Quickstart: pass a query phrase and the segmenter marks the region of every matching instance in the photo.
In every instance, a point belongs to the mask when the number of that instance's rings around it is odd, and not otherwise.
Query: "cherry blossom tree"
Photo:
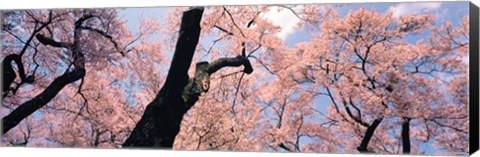
[[[18,76],[3,91],[2,109],[3,125],[2,145],[50,146],[65,147],[155,147],[194,150],[217,150],[346,153],[424,154],[419,145],[430,145],[444,154],[468,154],[468,70],[467,66],[469,22],[467,16],[457,26],[448,21],[438,21],[432,14],[417,14],[394,17],[394,9],[383,12],[361,8],[343,16],[335,10],[344,5],[287,5],[261,6],[225,6],[188,8],[175,7],[164,17],[141,19],[137,31],[133,32],[126,27],[126,20],[119,17],[117,9],[89,9],[13,11],[4,13],[2,24],[2,55],[20,59],[5,60],[5,64],[18,71]],[[266,14],[286,11],[299,20],[293,30],[307,32],[312,36],[291,47],[280,35],[284,28],[274,23]],[[154,33],[162,34],[161,40],[151,41]],[[17,60],[15,66],[9,63]]]
[[[468,32],[467,21],[463,20],[461,28],[453,28],[448,23],[444,26],[439,28],[433,25],[433,17],[429,15],[413,15],[394,18],[391,10],[384,14],[378,13],[374,10],[368,10],[362,8],[342,18],[335,14],[323,22],[320,28],[321,32],[315,35],[311,42],[297,44],[294,59],[290,57],[285,60],[300,60],[295,66],[281,67],[286,61],[282,60],[277,63],[271,62],[274,67],[290,69],[289,74],[285,76],[300,84],[306,84],[306,90],[314,94],[328,97],[333,105],[329,109],[328,121],[332,121],[347,137],[354,135],[357,139],[349,150],[356,149],[361,152],[394,153],[410,153],[412,145],[414,153],[419,153],[417,146],[421,139],[428,141],[424,136],[414,136],[409,132],[428,134],[434,134],[433,128],[453,129],[466,136],[466,125],[459,127],[448,121],[464,121],[459,124],[469,123],[465,108],[467,103],[450,102],[447,95],[454,96],[449,93],[438,89],[451,87],[449,80],[443,80],[442,76],[456,77],[467,74],[466,65],[462,60],[468,54],[468,36],[464,33]],[[413,44],[404,39],[408,35],[415,35],[430,28],[433,35],[427,38],[427,43],[422,39]],[[462,148],[459,152],[467,153],[468,143],[459,144],[454,145]],[[462,90],[469,89],[463,85]],[[434,119],[442,119],[442,123]],[[457,142],[469,140],[453,140]],[[402,145],[401,150],[396,145]],[[398,140],[391,140],[392,136]],[[451,113],[461,114],[455,116]],[[411,139],[415,140],[413,146]],[[461,95],[466,96],[464,91]]]
[[[104,105],[96,105],[101,103],[112,102],[110,99],[121,94],[122,90],[117,89],[121,86],[113,87],[111,91],[104,88],[109,86],[108,82],[114,83],[122,78],[122,72],[113,69],[118,68],[118,62],[127,52],[131,51],[129,45],[142,38],[142,34],[138,35],[134,40],[132,34],[127,31],[124,20],[118,18],[116,10],[103,9],[99,10],[86,9],[80,10],[20,11],[11,13],[4,18],[3,30],[5,34],[2,39],[4,48],[1,53],[14,54],[19,52],[29,69],[30,76],[36,76],[33,85],[20,87],[21,83],[16,87],[17,93],[6,93],[2,103],[5,110],[1,110],[3,115],[8,114],[3,119],[3,132],[5,133],[35,111],[41,115],[34,115],[39,122],[46,122],[40,129],[44,138],[54,132],[59,133],[51,136],[63,136],[57,131],[71,131],[63,127],[77,128],[79,130],[86,130],[80,124],[76,125],[77,119],[88,119],[91,124],[103,133],[105,129],[112,131],[111,127],[105,128],[98,121],[108,120],[108,116],[104,113],[103,118],[97,117],[98,113],[92,114],[91,110],[104,112],[119,113],[108,110],[115,110],[116,106]],[[135,109],[129,106],[123,101],[122,105],[128,114],[133,114]],[[58,122],[54,115],[61,116],[64,121]],[[70,120],[75,123],[66,124],[61,122]],[[56,130],[59,124],[64,125],[60,130]],[[106,95],[97,93],[104,89]],[[129,133],[131,131],[123,129],[121,132]],[[24,41],[24,36],[29,36],[28,40]],[[77,138],[80,134],[71,134]],[[111,120],[108,125],[115,124]],[[54,137],[46,140],[58,139]],[[120,121],[128,120],[126,117]],[[103,83],[102,87],[97,83]],[[7,139],[10,134],[6,133]],[[95,108],[91,109],[93,104]],[[130,123],[134,124],[135,120]],[[77,146],[73,144],[69,146]]]

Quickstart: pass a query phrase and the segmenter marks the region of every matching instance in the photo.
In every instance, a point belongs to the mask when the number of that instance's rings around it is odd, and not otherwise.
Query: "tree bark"
[[[6,97],[11,88],[10,87],[12,83],[13,83],[16,77],[16,74],[14,70],[13,69],[11,62],[14,61],[16,64],[18,68],[18,70],[19,76],[22,82],[24,82],[26,81],[26,77],[25,72],[21,58],[21,56],[16,54],[10,54],[9,56],[8,54],[2,62],[3,76],[3,89],[2,93],[3,97]]]
[[[172,148],[176,136],[180,130],[180,125],[184,115],[197,101],[201,93],[209,91],[210,75],[224,67],[233,67],[244,66],[244,72],[248,74],[254,71],[249,61],[245,56],[239,56],[232,58],[221,58],[209,64],[208,62],[200,62],[196,64],[195,74],[193,78],[189,79],[188,72],[200,34],[200,23],[203,11],[203,8],[195,8],[188,11],[184,12],[181,23],[179,36],[171,65],[164,85],[151,103],[147,105],[144,115],[136,125],[134,129],[123,145],[123,147],[149,147]]]
[[[243,65],[245,67],[244,72],[248,74],[252,73],[253,71],[253,69],[249,61],[246,57],[240,55],[234,58],[221,58],[213,62],[208,66],[206,70],[207,70],[208,74],[212,74],[224,67],[229,66],[239,66]]]
[[[188,106],[182,98],[182,92],[184,88],[188,83],[188,70],[190,66],[196,46],[197,46],[200,32],[200,23],[203,11],[203,8],[195,8],[183,13],[179,34],[172,62],[165,82],[163,86],[152,102],[147,106],[144,114],[132,132],[123,145],[123,147],[155,147],[172,148],[174,140],[180,129],[180,124],[184,114],[186,113],[191,106]]]
[[[402,138],[403,150],[403,154],[410,154],[411,150],[410,150],[411,148],[410,143],[409,130],[409,126],[410,118],[405,118],[405,122],[402,125],[402,134],[401,132]]]
[[[367,153],[369,152],[367,148],[368,145],[371,139],[372,138],[375,131],[375,130],[381,122],[384,119],[382,118],[378,118],[380,119],[375,119],[373,123],[368,127],[364,137],[363,138],[361,143],[359,147],[357,147],[357,150],[363,153]]]
[[[80,79],[85,76],[85,69],[81,68],[77,68],[69,72],[68,72],[57,78],[41,93],[32,99],[24,103],[2,119],[3,128],[2,129],[2,133],[4,134],[17,125],[25,118],[30,115],[37,110],[44,106],[60,92],[66,85],[74,82]]]

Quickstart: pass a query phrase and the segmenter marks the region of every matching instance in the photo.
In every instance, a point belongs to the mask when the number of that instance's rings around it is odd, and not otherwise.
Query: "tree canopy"
[[[3,59],[3,71],[18,76],[11,82],[4,82],[1,114],[3,127],[2,146],[93,147],[152,147],[191,150],[273,151],[290,152],[413,154],[469,154],[469,120],[468,109],[469,87],[468,51],[469,43],[469,20],[467,14],[456,24],[429,13],[397,15],[393,8],[383,12],[363,6],[343,14],[339,10],[349,5],[319,5],[234,6],[194,7],[173,7],[165,16],[141,17],[135,30],[128,26],[128,20],[121,15],[123,9],[75,9],[2,11],[2,56],[18,57],[20,62]],[[297,21],[292,29],[296,32],[307,32],[300,42],[290,43],[280,35],[286,28],[275,24],[267,14],[276,12],[289,12]],[[161,34],[159,40],[154,34]]]

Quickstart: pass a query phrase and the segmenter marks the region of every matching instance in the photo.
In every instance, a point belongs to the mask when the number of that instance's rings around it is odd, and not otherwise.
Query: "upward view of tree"
[[[362,7],[342,15],[337,10],[345,5],[305,5],[299,6],[282,5],[278,6],[247,6],[172,8],[165,17],[141,18],[135,31],[127,27],[127,19],[123,19],[119,9],[78,9],[10,11],[2,12],[2,51],[3,61],[2,138],[2,146],[92,147],[143,147],[196,150],[271,151],[292,152],[412,154],[468,154],[469,147],[468,120],[468,67],[469,23],[467,15],[457,24],[447,21],[440,21],[432,14],[395,15],[392,9],[382,12]],[[267,15],[278,11],[287,12],[298,20],[293,31],[306,31],[309,35],[292,46],[278,34],[286,29],[275,24]],[[152,40],[155,33],[162,34],[161,39]],[[421,147],[427,145],[428,151]]]

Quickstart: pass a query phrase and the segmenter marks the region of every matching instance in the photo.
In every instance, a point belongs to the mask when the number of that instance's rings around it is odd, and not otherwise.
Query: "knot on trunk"
[[[197,101],[199,96],[204,92],[207,92],[209,88],[210,84],[210,76],[208,72],[207,73],[208,62],[200,62],[196,64],[195,74],[194,77],[189,80],[188,84],[187,84],[182,92],[182,97],[188,106],[190,107]]]

